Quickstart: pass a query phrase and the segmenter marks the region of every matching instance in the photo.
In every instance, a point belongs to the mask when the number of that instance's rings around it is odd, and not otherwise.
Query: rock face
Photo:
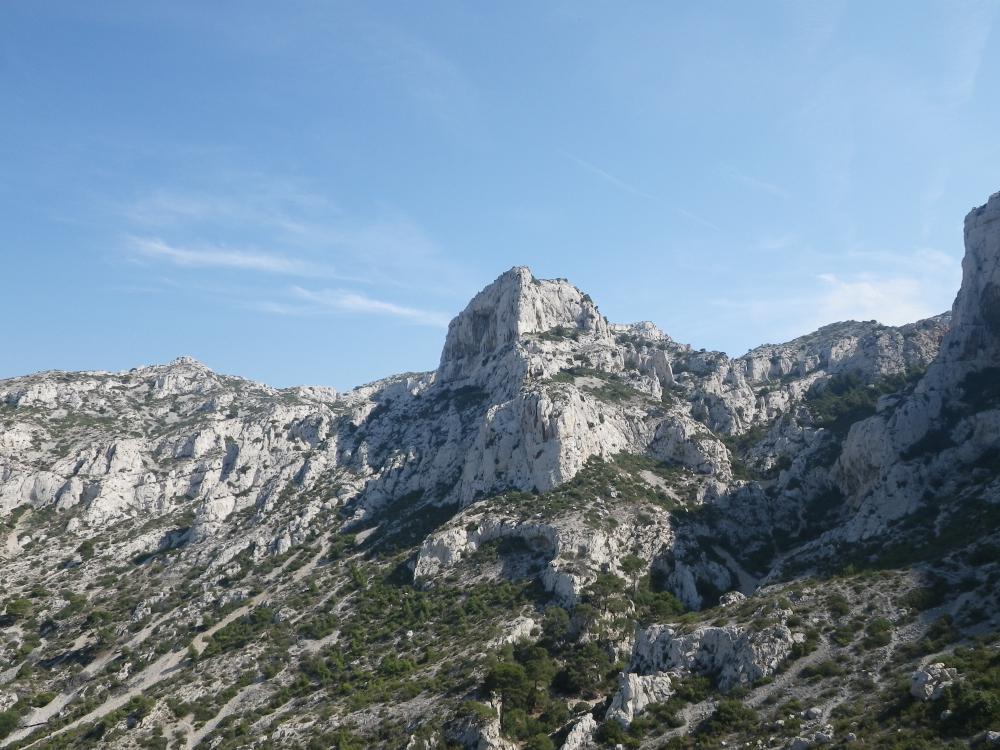
[[[542,586],[562,604],[571,605],[577,602],[583,589],[601,572],[613,571],[622,575],[621,562],[630,555],[652,561],[672,540],[669,516],[662,508],[648,504],[620,509],[613,527],[596,526],[585,512],[566,511],[550,514],[545,512],[545,503],[523,505],[520,513],[487,511],[475,505],[457,516],[444,529],[429,535],[418,550],[413,577],[419,583],[430,583],[490,542],[516,543],[518,550],[528,550],[539,559],[541,566],[538,576]],[[609,492],[608,501],[613,505],[614,499]]]
[[[879,325],[873,321],[865,323],[851,321],[824,326],[815,332],[781,345],[767,345],[754,349],[742,358],[748,379],[755,382],[805,375],[820,370],[830,375],[853,373],[870,380],[892,375],[904,374],[913,368],[925,367],[936,355],[942,338],[950,325],[951,313],[895,328]]]
[[[656,625],[638,630],[627,672],[620,675],[617,689],[605,717],[626,727],[652,703],[666,702],[675,692],[674,682],[691,675],[707,676],[724,691],[740,685],[747,686],[775,673],[790,656],[795,643],[799,641],[785,625],[775,625],[759,630],[744,629],[736,626],[702,626],[689,633],[680,633],[675,625]]]
[[[0,442],[0,510],[27,504],[81,510],[80,521],[95,528],[123,517],[195,510],[194,535],[206,535],[232,514],[251,506],[268,508],[284,489],[337,485],[325,501],[350,507],[360,524],[405,496],[414,505],[464,505],[507,489],[546,491],[572,478],[593,455],[606,458],[622,452],[647,453],[713,478],[702,491],[717,495],[733,477],[729,451],[717,435],[742,432],[793,408],[810,384],[855,362],[873,376],[924,365],[944,324],[938,320],[894,330],[868,323],[834,327],[784,346],[763,348],[736,360],[678,345],[650,324],[611,327],[587,296],[563,280],[538,281],[524,268],[514,268],[489,285],[451,324],[437,373],[386,379],[343,394],[317,387],[280,390],[216,374],[190,358],[122,373],[45,373],[0,383],[7,423]],[[281,547],[297,536],[287,528],[268,542]]]
[[[450,324],[438,371],[441,381],[471,382],[501,390],[507,384],[515,385],[526,373],[530,358],[519,351],[528,335],[571,335],[592,344],[595,349],[610,349],[613,344],[609,325],[589,297],[564,280],[536,280],[527,267],[515,267],[501,276],[477,295]],[[558,370],[558,364],[544,358],[534,364]]]

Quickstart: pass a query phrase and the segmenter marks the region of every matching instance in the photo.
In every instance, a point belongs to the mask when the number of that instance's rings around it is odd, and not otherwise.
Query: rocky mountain
[[[677,343],[652,323],[610,324],[591,298],[564,280],[538,280],[525,268],[512,268],[476,296],[451,323],[437,370],[391,377],[344,393],[324,388],[279,389],[213,372],[190,358],[124,372],[46,372],[0,382],[0,607],[0,747],[311,748],[653,748],[962,747],[1000,742],[1000,615],[1000,193],[967,217],[963,283],[952,312],[897,328],[852,320],[735,358]]]

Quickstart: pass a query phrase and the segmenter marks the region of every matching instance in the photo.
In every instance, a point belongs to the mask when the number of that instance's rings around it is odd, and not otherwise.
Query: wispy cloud
[[[405,320],[414,324],[435,327],[446,327],[450,319],[448,315],[435,311],[420,309],[374,298],[356,291],[343,289],[332,289],[312,290],[297,286],[290,289],[292,296],[299,302],[291,303],[268,301],[254,303],[253,307],[263,312],[285,315],[311,315],[335,312],[370,314],[389,316]]]
[[[787,233],[786,234],[772,235],[764,236],[757,241],[757,247],[766,251],[774,251],[783,250],[792,246],[800,240],[795,234]]]
[[[737,312],[742,325],[757,328],[761,338],[773,342],[787,341],[827,324],[847,320],[875,320],[888,325],[902,325],[941,313],[950,307],[961,280],[961,269],[957,258],[932,248],[921,248],[908,253],[885,251],[867,253],[868,265],[882,265],[883,272],[853,273],[845,269],[816,274],[804,269],[783,281],[781,286],[766,292],[749,289],[709,301],[716,307]],[[798,289],[797,293],[789,293],[787,289]]]
[[[901,325],[942,312],[928,307],[924,286],[919,279],[910,277],[879,278],[862,276],[849,279],[833,274],[821,274],[818,278],[825,284],[826,290],[819,298],[817,306],[817,317],[825,322],[851,319],[858,320],[876,320],[887,325]]]
[[[564,157],[568,159],[580,167],[621,191],[651,201],[659,201],[660,199],[596,165],[573,154],[566,152],[562,152]],[[679,206],[672,206],[671,209],[678,214],[695,223],[718,232],[724,231],[720,226],[691,211]]]
[[[191,248],[172,245],[158,239],[150,238],[132,237],[130,241],[135,253],[141,256],[163,260],[182,267],[203,268],[211,267],[246,270],[276,274],[297,275],[303,276],[317,274],[322,270],[300,260],[279,255],[221,247]]]
[[[215,190],[193,189],[162,189],[113,208],[132,228],[128,251],[132,256],[158,260],[180,266],[242,269],[302,276],[318,276],[374,286],[415,289],[448,297],[464,293],[469,285],[463,264],[447,254],[420,226],[404,214],[381,206],[376,216],[348,215],[331,199],[308,186],[287,179],[236,175],[223,181]],[[225,244],[205,239],[226,238]]]
[[[675,212],[696,223],[721,233],[723,230],[720,226],[686,209],[679,207],[673,207]]]
[[[228,190],[224,194],[196,189],[183,191],[159,189],[132,201],[116,206],[118,213],[134,224],[146,227],[164,227],[187,226],[224,221],[264,227],[283,228],[293,231],[300,225],[291,215],[320,211],[327,216],[340,214],[339,208],[323,195],[309,191],[286,180],[276,179],[256,179],[252,176],[233,176],[233,181],[240,183],[240,190]]]
[[[956,13],[954,22],[955,26],[954,32],[955,44],[951,47],[953,70],[953,79],[951,93],[958,105],[968,101],[974,93],[987,46],[997,14],[998,6],[991,1],[967,5],[962,13]]]
[[[587,171],[599,177],[620,190],[648,200],[657,200],[655,196],[638,188],[622,179],[595,165],[577,156],[567,152],[562,152],[565,157]]]
[[[228,175],[210,190],[202,186],[160,189],[111,206],[130,231],[121,247],[126,257],[142,274],[134,286],[146,286],[167,267],[183,278],[181,285],[160,284],[164,290],[210,299],[213,303],[275,315],[312,317],[336,315],[391,319],[415,326],[446,328],[451,316],[439,311],[451,309],[473,292],[462,261],[449,255],[419,224],[390,207],[378,206],[376,215],[349,214],[312,186],[280,177]],[[276,283],[280,279],[297,278],[297,286]]]
[[[785,189],[778,185],[742,172],[730,167],[727,171],[730,178],[742,183],[757,191],[762,192],[778,197],[785,198],[789,197],[789,193]]]

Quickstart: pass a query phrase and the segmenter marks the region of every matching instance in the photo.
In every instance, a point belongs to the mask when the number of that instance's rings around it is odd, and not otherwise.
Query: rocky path
[[[259,683],[252,683],[241,690],[221,708],[219,712],[198,729],[184,719],[179,720],[172,729],[183,731],[185,737],[184,746],[186,750],[197,747],[210,733],[244,701],[251,692],[261,689]],[[329,549],[324,546],[319,553],[301,568],[295,571],[289,581],[288,586],[302,580],[314,570]],[[335,640],[340,635],[338,631],[314,643],[320,643],[324,641]],[[205,642],[198,643],[196,638],[192,643],[199,651],[204,647]],[[281,575],[279,570],[275,575]]]

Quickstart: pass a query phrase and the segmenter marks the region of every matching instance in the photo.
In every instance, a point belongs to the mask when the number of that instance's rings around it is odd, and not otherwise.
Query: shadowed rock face
[[[954,307],[954,332],[946,343],[942,358],[943,362],[971,361],[981,366],[1000,365],[1000,222],[1000,193],[996,193],[982,206],[970,212],[965,221],[965,238],[966,254],[963,260],[963,283]]]

